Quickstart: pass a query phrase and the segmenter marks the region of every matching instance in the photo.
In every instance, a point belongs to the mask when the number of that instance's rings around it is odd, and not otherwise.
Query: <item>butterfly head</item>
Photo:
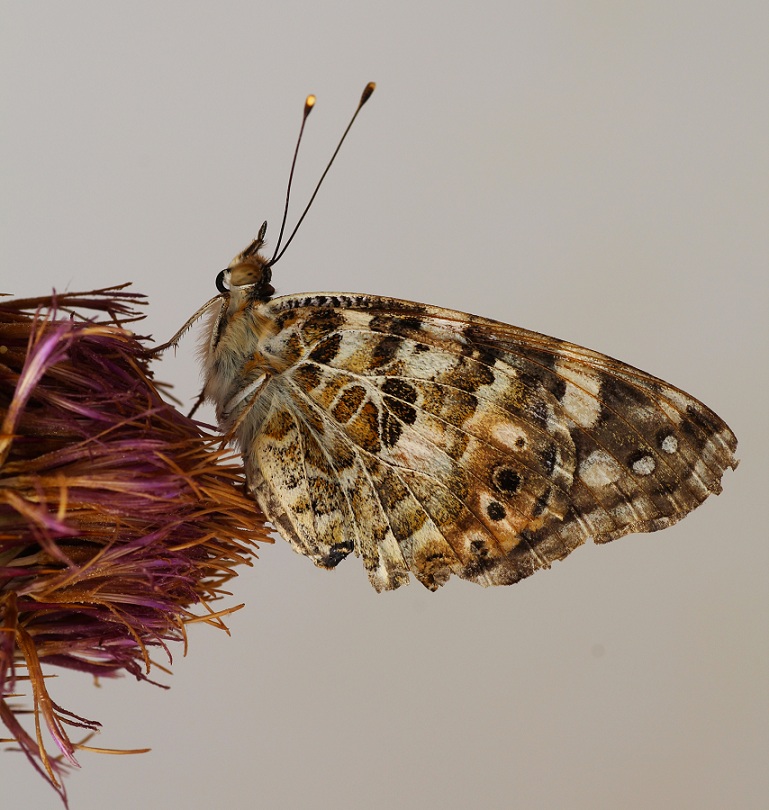
[[[257,236],[250,245],[233,259],[227,268],[218,274],[216,280],[216,286],[220,293],[229,295],[234,288],[251,299],[267,301],[271,298],[275,291],[271,283],[271,262],[258,252],[264,246],[267,222],[264,222]],[[242,288],[251,288],[247,290]]]

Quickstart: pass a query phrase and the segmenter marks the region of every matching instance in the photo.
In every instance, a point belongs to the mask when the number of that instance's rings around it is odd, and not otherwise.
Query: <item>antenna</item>
[[[376,86],[375,82],[369,82],[364,89],[357,107],[352,117],[340,139],[334,152],[318,182],[311,197],[282,250],[279,253],[276,245],[275,253],[267,264],[271,266],[281,258],[292,241],[311,206],[343,143],[362,107],[374,92]],[[315,102],[315,96],[308,96],[305,106],[305,110],[299,137],[291,170],[288,188],[290,190],[296,158],[305,122]],[[288,190],[284,212],[284,217],[278,244],[279,246],[288,210]]]
[[[302,139],[306,121],[315,104],[316,98],[313,94],[307,96],[304,107],[302,122],[298,136],[291,166],[287,189],[283,215],[278,238],[273,257],[270,261],[270,264],[275,261],[275,257],[278,253],[284,232],[289,206],[290,193],[298,154],[300,144]]]

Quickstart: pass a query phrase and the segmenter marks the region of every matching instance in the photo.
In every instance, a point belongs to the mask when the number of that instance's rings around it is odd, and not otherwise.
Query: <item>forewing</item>
[[[248,474],[266,512],[297,547],[321,565],[332,567],[352,550],[361,555],[376,589],[391,589],[407,581],[409,572],[434,590],[453,574],[486,585],[512,583],[563,557],[590,537],[602,543],[632,531],[651,531],[674,523],[719,489],[723,470],[735,466],[736,440],[727,426],[701,402],[660,380],[603,355],[529,331],[454,311],[372,296],[320,295],[274,299],[268,306],[277,328],[264,353],[285,370],[271,379],[270,409],[244,454],[252,457]]]

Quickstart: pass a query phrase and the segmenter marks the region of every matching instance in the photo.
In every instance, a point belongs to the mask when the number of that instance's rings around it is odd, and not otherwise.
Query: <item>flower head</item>
[[[19,747],[64,796],[61,772],[77,762],[67,726],[97,731],[99,724],[62,709],[50,698],[42,668],[57,665],[103,677],[127,673],[148,681],[152,648],[161,648],[170,660],[170,643],[185,640],[185,623],[202,620],[223,627],[222,616],[236,608],[216,612],[211,604],[228,593],[223,589],[241,564],[249,564],[257,541],[270,542],[261,513],[244,491],[240,464],[205,426],[185,416],[163,400],[152,378],[145,342],[124,327],[139,317],[135,308],[144,298],[122,286],[86,293],[65,293],[46,298],[0,301],[0,716]],[[25,681],[30,685],[35,729],[33,736],[20,721],[25,708],[14,700]],[[58,756],[49,754],[43,735],[44,725],[58,748]]]

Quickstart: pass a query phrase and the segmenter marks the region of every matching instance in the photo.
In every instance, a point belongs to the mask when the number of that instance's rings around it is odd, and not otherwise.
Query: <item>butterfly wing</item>
[[[719,488],[724,469],[735,466],[736,438],[724,422],[699,401],[663,381],[606,356],[540,334],[464,313],[392,299],[360,295],[285,296],[262,304],[259,322],[271,324],[258,351],[273,372],[252,411],[241,416],[238,432],[250,486],[267,515],[298,550],[323,567],[333,567],[351,552],[361,556],[376,590],[397,588],[413,575],[434,590],[453,574],[485,585],[513,583],[562,558],[590,538],[600,544],[630,532],[653,531],[676,522]]]

